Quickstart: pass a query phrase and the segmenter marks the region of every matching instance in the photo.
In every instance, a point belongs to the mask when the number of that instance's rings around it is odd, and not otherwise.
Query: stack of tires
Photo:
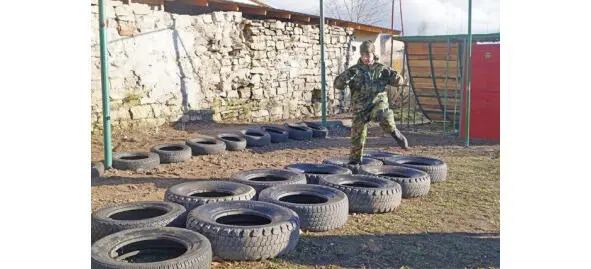
[[[243,261],[269,259],[283,255],[295,249],[300,237],[300,230],[311,232],[322,232],[341,228],[347,223],[350,213],[382,213],[396,211],[403,199],[424,196],[429,192],[431,183],[444,181],[447,176],[447,166],[442,160],[421,156],[406,156],[385,152],[366,152],[363,163],[359,165],[350,164],[345,157],[328,158],[321,163],[297,163],[288,165],[282,169],[261,168],[233,174],[229,180],[212,180],[190,181],[169,187],[162,201],[135,202],[108,206],[92,213],[92,268],[129,268],[131,262],[135,268],[210,268],[213,259],[228,261]],[[222,147],[215,140],[195,140],[191,142],[209,145],[198,148],[212,153]],[[263,131],[247,130],[242,134],[258,137],[254,143],[273,140],[272,136],[260,135]],[[167,161],[177,161],[182,158],[177,155],[170,155]],[[165,145],[157,149],[165,150],[179,145]],[[187,143],[193,153],[196,148]],[[236,137],[223,134],[225,138]]]

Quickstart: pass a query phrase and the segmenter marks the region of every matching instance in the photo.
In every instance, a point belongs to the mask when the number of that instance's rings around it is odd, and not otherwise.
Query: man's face
[[[373,64],[373,59],[374,61],[373,55],[371,53],[363,52],[361,54],[361,59],[364,64],[367,65]]]

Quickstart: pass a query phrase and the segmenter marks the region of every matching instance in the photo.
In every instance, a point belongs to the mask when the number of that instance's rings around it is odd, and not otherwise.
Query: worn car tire
[[[271,137],[269,133],[260,130],[252,129],[245,129],[247,130],[242,130],[240,131],[244,136],[247,142],[247,147],[261,147],[269,145],[271,142]]]
[[[112,167],[119,170],[147,170],[152,169],[158,167],[160,163],[160,159],[158,154],[151,152],[123,152],[119,153],[114,153],[112,161]]]
[[[365,175],[330,175],[320,179],[319,184],[338,189],[346,193],[349,200],[349,212],[362,213],[381,213],[394,211],[401,204],[402,196],[402,192],[400,184],[377,176]]]
[[[307,126],[290,124],[285,122],[284,126],[288,132],[289,139],[302,141],[303,140],[308,140],[312,139],[313,135],[313,130]]]
[[[302,184],[294,185],[280,185],[264,189],[259,195],[259,201],[263,201],[273,203],[294,210],[299,216],[301,229],[315,232],[326,231],[342,227],[348,221],[349,202],[346,194],[339,190],[325,186]]]
[[[204,236],[198,233],[184,228],[166,227],[158,228],[138,228],[121,231],[105,237],[95,242],[91,247],[91,269],[98,269],[207,269],[211,268],[212,256],[212,249],[209,240]],[[160,255],[159,261],[154,259]],[[167,257],[162,260],[162,256]]]
[[[359,173],[378,176],[399,183],[402,190],[402,198],[413,198],[427,195],[430,189],[430,177],[426,172],[411,168],[400,166],[385,165],[381,166],[362,166]]]
[[[291,184],[306,184],[306,178],[303,174],[292,171],[285,169],[256,169],[242,172],[235,174],[231,176],[231,180],[232,180],[248,185],[252,187],[257,191],[257,195],[254,197],[258,199],[258,195],[265,188],[274,186],[278,185]]]
[[[270,126],[266,125],[261,127],[261,131],[262,130],[270,134],[271,138],[271,143],[281,143],[286,142],[289,140],[289,136],[288,131],[280,127],[276,126]]]
[[[328,131],[327,127],[321,125],[321,124],[313,122],[304,122],[305,125],[312,129],[313,133],[312,137],[315,138],[327,138],[328,136],[329,131]]]
[[[232,261],[268,259],[283,255],[293,250],[296,246],[300,236],[299,216],[292,210],[271,203],[256,201],[230,201],[204,205],[193,210],[189,214],[187,220],[187,228],[203,234],[210,240],[213,251],[213,255],[227,261]]]
[[[432,183],[435,183],[445,181],[447,178],[448,171],[447,164],[441,160],[434,158],[419,156],[402,156],[386,160],[384,163],[390,165],[399,165],[424,171],[429,174]]]
[[[162,227],[167,226],[182,227],[186,219],[186,209],[182,206],[175,203],[164,201],[150,201],[146,202],[136,202],[119,204],[102,208],[96,211],[91,214],[91,241],[93,242],[108,235],[119,231],[136,228],[149,227]]]
[[[186,145],[182,144],[163,144],[152,147],[151,151],[159,155],[160,163],[175,163],[184,162],[190,159],[192,155],[192,151],[190,147]]]
[[[250,200],[255,196],[255,189],[250,186],[236,182],[215,180],[209,180],[205,181],[198,181],[181,183],[168,188],[165,193],[165,200],[179,204],[185,207],[189,211],[204,204],[215,203],[223,201]]]
[[[383,165],[383,162],[377,159],[367,157],[363,158],[361,164],[357,165],[353,164],[350,163],[349,158],[348,156],[344,157],[336,157],[327,159],[322,162],[325,164],[329,164],[336,165],[350,169],[354,174],[360,173],[359,172],[359,167],[362,165],[369,165],[376,166]]]
[[[306,176],[308,184],[318,184],[319,178],[329,175],[335,174],[339,174],[344,175],[353,173],[350,169],[340,166],[329,164],[300,163],[286,165],[285,169],[291,170],[297,172],[302,173]]]
[[[226,150],[231,151],[239,151],[244,150],[247,146],[247,142],[245,138],[241,135],[228,133],[222,133],[224,134],[219,134],[216,136],[218,139],[223,141],[226,145]]]
[[[196,138],[192,138],[185,141],[187,146],[191,147],[193,155],[214,155],[219,154],[225,152],[226,148],[226,144],[222,141],[214,138],[208,137],[200,137]]]
[[[367,157],[377,159],[382,161],[387,160],[394,158],[400,157],[401,155],[397,153],[382,151],[366,151],[363,153],[363,157]]]

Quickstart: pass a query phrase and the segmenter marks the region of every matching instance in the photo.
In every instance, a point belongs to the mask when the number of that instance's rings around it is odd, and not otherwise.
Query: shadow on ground
[[[429,233],[427,234],[396,234],[374,235],[341,235],[319,236],[302,236],[295,250],[280,259],[290,262],[303,265],[322,266],[335,265],[348,268],[399,268],[403,267],[427,269],[460,268],[479,268],[500,267],[500,239],[498,233]]]
[[[130,184],[142,184],[149,183],[154,184],[157,188],[161,188],[166,189],[174,185],[179,184],[185,182],[202,181],[211,180],[228,180],[224,178],[176,178],[154,177],[132,177],[112,176],[107,178],[95,178],[91,179],[91,186],[115,185]]]

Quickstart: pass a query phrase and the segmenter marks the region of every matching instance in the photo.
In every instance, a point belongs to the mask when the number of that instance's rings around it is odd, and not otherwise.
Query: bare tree
[[[372,25],[376,25],[382,23],[384,17],[381,13],[390,11],[391,0],[328,0],[326,3],[326,11],[328,16],[337,19],[359,23]]]

